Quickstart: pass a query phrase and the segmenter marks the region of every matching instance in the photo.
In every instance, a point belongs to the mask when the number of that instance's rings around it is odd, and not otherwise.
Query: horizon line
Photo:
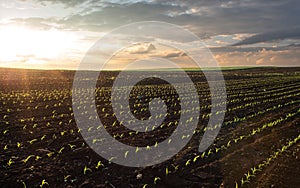
[[[182,68],[182,70],[189,71],[201,71],[220,70],[234,70],[243,69],[262,68],[297,68],[299,67],[300,69],[300,66],[275,66],[269,65],[271,66],[229,66],[211,67],[207,67],[201,68],[197,67],[193,68]],[[85,69],[80,70],[78,69],[55,68],[35,68],[15,67],[4,67],[0,66],[0,69],[8,69],[27,70],[47,71],[101,71],[99,70]],[[124,70],[127,71],[175,71],[181,68],[156,68],[150,69],[152,68],[147,69],[143,68],[144,69],[134,69]],[[103,69],[105,70],[101,70],[102,71],[123,71],[119,69]]]

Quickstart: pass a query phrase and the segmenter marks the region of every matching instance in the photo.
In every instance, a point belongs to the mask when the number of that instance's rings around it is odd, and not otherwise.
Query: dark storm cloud
[[[139,2],[152,2],[148,0],[123,0],[119,1],[111,0],[33,0],[43,5],[47,5],[47,3],[55,4],[59,3],[65,5],[65,7],[74,7],[79,5],[84,4],[88,6],[99,6],[103,7],[107,6],[120,5],[131,4]],[[29,1],[27,0],[20,0],[23,1]]]
[[[75,14],[68,17],[62,20],[61,19],[61,23],[68,27],[80,28],[89,30],[96,31],[110,30],[121,25],[134,22],[141,21],[151,20],[170,21],[167,16],[164,15],[165,12],[170,11],[174,11],[178,9],[178,7],[174,7],[165,5],[138,3],[128,5],[124,6],[116,6],[100,7],[89,13],[85,13],[89,10],[94,8],[88,7],[87,6],[86,10],[81,11],[81,14]]]
[[[252,36],[243,40],[242,41],[235,44],[233,46],[243,45],[252,44],[263,42],[267,42],[280,40],[285,39],[300,39],[300,28],[298,29],[291,30],[287,30],[272,32],[264,33]]]
[[[122,1],[106,0],[102,1],[92,0],[88,1],[78,0],[65,1],[67,0],[36,0],[42,3],[48,2],[55,3],[60,3],[70,7],[74,7],[74,13],[55,22],[62,28],[95,31],[108,31],[116,27],[129,23],[140,21],[147,21],[151,20],[164,21],[184,26],[202,38],[206,38],[210,36],[222,34],[251,33],[255,34],[260,33],[269,33],[275,31],[279,31],[283,34],[289,34],[287,30],[294,30],[300,27],[299,16],[300,18],[300,1],[296,0],[287,0],[283,1],[273,0],[267,0],[263,1],[259,0],[233,0],[229,1],[225,0],[212,0],[208,1],[200,0],[193,0],[181,1],[175,0],[171,1],[159,0],[148,1],[138,0],[128,0]]]
[[[64,21],[71,26],[80,23],[77,27],[84,27],[92,30],[111,29],[117,26],[138,21],[152,20],[165,21],[180,25],[185,26],[200,36],[205,35],[229,34],[242,33],[262,33],[276,30],[293,29],[300,26],[299,20],[300,14],[300,1],[295,0],[279,1],[222,1],[218,0],[206,1],[201,1],[196,0],[192,1],[166,1],[142,2],[128,4],[124,5],[95,8],[90,12],[84,15],[76,14],[65,19]],[[98,6],[91,4],[85,8],[90,10],[94,6]]]
[[[59,3],[63,4],[67,7],[71,7],[81,4],[87,0],[34,0],[44,5],[46,5],[46,3],[53,3],[51,4]],[[29,1],[27,0],[20,0],[23,1]]]

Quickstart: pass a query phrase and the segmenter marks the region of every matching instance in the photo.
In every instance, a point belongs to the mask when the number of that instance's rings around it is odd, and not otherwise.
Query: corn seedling
[[[45,179],[43,179],[40,185],[41,188],[45,185],[48,185],[49,187],[48,181],[47,183]]]
[[[154,184],[156,184],[158,180],[162,179],[159,177],[155,177],[154,180]]]
[[[92,170],[86,166],[85,166],[83,171],[84,173],[85,176],[87,172],[87,171],[92,172]]]

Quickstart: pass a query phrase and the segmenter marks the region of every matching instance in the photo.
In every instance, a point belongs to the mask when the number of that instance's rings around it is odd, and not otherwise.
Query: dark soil
[[[246,173],[266,159],[300,134],[300,68],[253,68],[249,69],[223,71],[226,83],[227,97],[227,110],[221,130],[213,145],[209,147],[204,157],[200,157],[194,162],[194,158],[203,154],[198,152],[198,147],[209,118],[210,108],[210,96],[209,88],[204,75],[200,71],[187,72],[196,86],[201,106],[197,130],[187,145],[177,154],[165,162],[152,166],[141,168],[126,167],[112,163],[95,153],[85,142],[78,130],[73,114],[71,90],[75,71],[53,71],[6,69],[0,69],[0,187],[141,187],[196,187],[230,187],[241,186],[241,180]],[[150,100],[159,96],[167,105],[169,114],[163,122],[164,126],[145,133],[134,133],[117,121],[111,106],[110,93],[112,84],[119,72],[102,72],[97,83],[96,102],[98,114],[109,133],[121,142],[134,146],[154,146],[156,142],[160,142],[168,138],[176,128],[176,122],[180,117],[180,105],[180,100],[174,88],[167,82],[157,79],[145,79],[132,89],[130,102],[131,111],[137,119],[147,119],[151,115],[148,109]],[[243,185],[245,187],[300,187],[300,142],[290,147]],[[252,135],[252,131],[280,119],[285,119]],[[171,76],[180,76],[173,72],[165,72]],[[295,114],[287,118],[287,114]],[[102,165],[96,166],[100,160]],[[244,136],[243,140],[236,139]],[[137,76],[143,72],[136,72]],[[109,143],[102,142],[110,147]],[[212,154],[206,155],[211,150]],[[214,74],[213,70],[208,74]],[[221,148],[217,153],[216,149]],[[141,174],[140,178],[136,177]]]

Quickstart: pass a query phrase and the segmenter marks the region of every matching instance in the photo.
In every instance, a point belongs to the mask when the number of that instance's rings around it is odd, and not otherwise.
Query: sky
[[[120,1],[110,0],[0,0],[0,67],[51,69],[76,69],[90,48],[102,37],[108,34],[113,30],[123,25],[143,21],[160,21],[175,24],[195,34],[207,46],[218,63],[221,67],[242,66],[300,66],[300,1],[296,0],[211,0],[188,0],[182,1],[174,0],[170,1],[164,0],[126,0]],[[187,61],[186,54],[175,49],[171,49],[163,47],[155,41],[152,43],[148,41],[144,43],[138,43],[120,52],[118,57],[112,58],[112,69],[117,69],[125,63],[124,59],[131,60],[142,58],[146,55],[165,58],[175,62],[180,60]],[[113,40],[116,45],[120,39],[117,35]]]

